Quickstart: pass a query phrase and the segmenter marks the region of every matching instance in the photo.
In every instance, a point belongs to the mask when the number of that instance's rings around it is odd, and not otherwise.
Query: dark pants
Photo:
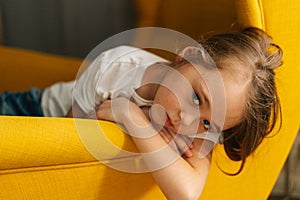
[[[35,88],[31,88],[31,89],[25,92],[5,92],[0,95],[0,115],[25,116],[43,116],[43,112],[42,110],[41,103],[42,91]]]

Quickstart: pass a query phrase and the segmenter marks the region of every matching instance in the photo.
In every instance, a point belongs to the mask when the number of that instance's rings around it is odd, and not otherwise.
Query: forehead
[[[238,124],[243,118],[246,105],[246,100],[248,81],[244,79],[239,78],[229,72],[227,72],[223,70],[220,71],[222,77],[226,96],[226,115],[225,120],[224,129],[227,129],[232,127]]]

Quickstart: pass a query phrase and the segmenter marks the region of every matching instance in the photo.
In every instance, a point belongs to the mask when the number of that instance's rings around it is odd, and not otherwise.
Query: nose
[[[173,115],[172,120],[173,120],[172,123],[174,128],[176,132],[183,134],[194,134],[198,132],[199,124],[199,120],[200,118],[195,113],[181,112],[180,112],[175,115]]]
[[[192,125],[197,118],[198,117],[193,114],[195,113],[180,112],[179,117],[181,120],[181,124],[184,126],[188,126]]]

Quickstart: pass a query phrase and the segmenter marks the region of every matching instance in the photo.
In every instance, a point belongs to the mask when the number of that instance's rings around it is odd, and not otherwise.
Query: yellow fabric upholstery
[[[34,52],[32,51],[24,51],[17,49],[13,48],[1,47],[0,45],[0,56],[1,72],[0,87],[0,91],[8,90],[9,91],[21,91],[26,90],[30,87],[35,86],[41,88],[43,88],[49,85],[58,81],[65,81],[72,80],[75,78],[82,61],[80,59],[70,58],[66,58],[61,56],[57,56]]]
[[[0,164],[0,199],[79,199],[118,199],[121,197],[125,199],[151,199],[162,196],[159,189],[155,186],[150,174],[133,174],[120,172],[107,167],[98,161],[90,155],[82,144],[76,130],[74,119],[50,118],[20,117],[0,117]],[[124,149],[134,151],[135,147],[131,141],[114,124],[107,122],[100,122],[105,132],[113,131],[110,139],[116,145],[120,146],[127,145]],[[90,127],[96,122],[92,120],[82,120],[83,123],[87,130],[91,131]]]
[[[86,149],[80,139],[74,119],[60,118],[16,117],[1,116],[0,124],[0,199],[38,199],[70,199],[74,200],[115,199],[166,199],[163,195],[149,173],[141,174],[132,174],[118,171],[105,166],[94,158]],[[237,0],[231,1],[230,5],[236,5],[234,10],[227,9],[229,21],[236,18],[238,22],[244,25],[251,25],[263,28],[274,37],[275,42],[282,46],[284,53],[284,66],[276,71],[278,78],[277,82],[283,111],[283,126],[279,133],[265,140],[253,156],[249,158],[244,169],[240,175],[233,177],[225,175],[218,167],[228,172],[233,172],[239,167],[239,163],[231,162],[225,155],[222,146],[216,146],[213,154],[211,170],[201,199],[266,199],[272,188],[287,156],[299,127],[300,111],[299,105],[300,95],[298,90],[300,69],[297,56],[300,52],[298,47],[300,36],[300,17],[298,13],[300,2],[296,0],[290,0],[288,4],[278,0]],[[43,88],[53,82],[73,79],[81,63],[78,59],[67,58],[1,47],[0,52],[0,91],[7,90],[24,90],[34,85]],[[136,151],[135,147],[131,140],[119,130],[115,124],[107,122],[99,122],[106,136],[116,145],[131,151]],[[94,120],[82,120],[83,127],[90,131]],[[215,1],[207,1],[207,3],[211,8]],[[209,24],[220,23],[220,19],[216,19]],[[167,16],[163,24],[168,25]]]
[[[263,29],[273,36],[274,41],[280,45],[284,52],[284,65],[276,70],[277,78],[277,84],[279,92],[279,97],[282,104],[282,109],[283,119],[281,131],[277,134],[273,133],[271,137],[266,139],[250,159],[247,160],[247,164],[244,171],[239,175],[235,177],[230,177],[223,174],[217,169],[216,165],[213,165],[208,180],[206,189],[203,195],[203,199],[267,199],[274,185],[278,175],[285,161],[298,131],[300,123],[300,107],[299,103],[300,97],[299,89],[300,81],[300,61],[297,56],[300,53],[298,45],[300,42],[300,16],[298,13],[300,6],[300,2],[296,0],[291,0],[287,3],[279,0],[261,0],[257,1],[251,0],[236,1],[237,22],[245,26],[255,26]],[[225,170],[231,169],[234,166],[222,158],[217,153],[224,151],[220,148],[216,148],[214,160]],[[211,188],[215,188],[214,193]]]

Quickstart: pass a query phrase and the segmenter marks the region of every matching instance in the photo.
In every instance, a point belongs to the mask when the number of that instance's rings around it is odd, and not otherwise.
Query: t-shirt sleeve
[[[77,104],[85,114],[87,114],[95,110],[95,108],[105,100],[110,97],[109,90],[108,92],[104,86],[98,83],[103,77],[106,71],[113,66],[112,63],[120,57],[134,51],[138,50],[137,48],[126,46],[121,46],[106,51],[100,54],[88,67],[80,76],[75,82],[73,93],[73,103],[76,102]]]
[[[121,46],[106,51],[100,54],[90,65],[75,82],[73,92],[73,103],[76,102],[77,104],[86,115],[94,111],[97,106],[101,104],[105,100],[123,92],[128,92],[128,85],[132,85],[139,81],[142,77],[130,77],[130,73],[127,72],[133,71],[137,68],[145,68],[151,64],[155,62],[161,61],[165,61],[165,60],[151,53],[145,51],[138,48],[127,46]],[[122,87],[115,87],[120,79],[126,75],[125,82]],[[76,117],[76,112],[74,116]]]

